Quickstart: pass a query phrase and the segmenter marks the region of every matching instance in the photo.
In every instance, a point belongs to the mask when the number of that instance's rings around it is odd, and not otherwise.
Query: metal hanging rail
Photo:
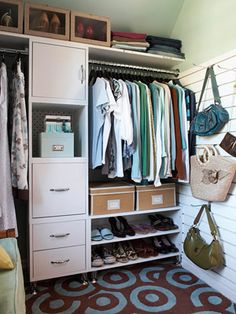
[[[0,48],[0,52],[5,53],[10,53],[15,54],[19,53],[23,55],[27,55],[29,54],[29,50],[27,49],[22,50],[20,49],[4,48]]]
[[[178,69],[174,70],[156,69],[158,68],[147,67],[134,65],[116,63],[104,61],[93,60],[89,60],[90,65],[91,64],[95,64],[103,66],[110,66],[115,67],[128,68],[140,70],[149,71],[160,73],[163,73],[172,75],[177,76],[179,75],[179,71]]]

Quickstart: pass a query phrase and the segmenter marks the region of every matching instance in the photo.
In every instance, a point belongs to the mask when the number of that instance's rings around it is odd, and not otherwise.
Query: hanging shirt
[[[140,91],[138,85],[132,82],[130,82],[131,87],[132,91],[132,105],[133,115],[134,135],[134,140],[133,142],[135,143],[134,148],[134,152],[132,156],[132,162],[131,177],[134,182],[140,183],[142,179],[141,170],[141,144],[140,123]]]
[[[8,86],[6,65],[2,62],[0,69],[0,154],[1,158],[0,165],[0,176],[1,180],[0,189],[0,230],[5,230],[13,228],[16,229],[16,222],[15,209],[13,197],[12,193],[11,174],[10,163],[9,148],[7,128],[8,112]]]
[[[103,155],[103,130],[105,119],[105,115],[108,108],[109,100],[107,93],[106,87],[106,83],[104,79],[97,77],[96,81],[92,87],[92,97],[90,106],[92,106],[91,114],[92,114],[91,132],[92,136],[91,151],[91,159],[90,157],[91,164],[91,168],[94,169],[97,167],[102,165]]]
[[[12,138],[11,153],[12,182],[13,188],[17,189],[19,197],[28,199],[28,193],[24,192],[28,191],[28,182],[27,178],[28,174],[28,138],[27,117],[26,113],[25,92],[25,86],[24,75],[21,69],[21,64],[19,61],[17,64],[17,71],[13,79],[12,83],[13,105],[12,103],[13,111]]]
[[[141,82],[137,82],[135,83],[139,86],[140,92],[140,123],[141,143],[141,169],[142,177],[146,177],[149,176],[150,170],[150,141],[149,136],[150,138],[149,129],[149,120],[148,113],[147,98],[147,94],[145,85]]]
[[[116,102],[111,89],[109,82],[103,78],[102,79],[104,80],[105,84],[106,91],[108,99],[108,104],[107,104],[104,116],[105,116],[104,120],[103,135],[103,144],[102,160],[102,164],[105,164],[107,146],[111,128],[111,112],[113,112],[116,105]]]

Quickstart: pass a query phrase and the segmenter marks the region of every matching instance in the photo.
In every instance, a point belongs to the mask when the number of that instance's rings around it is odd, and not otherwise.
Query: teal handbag
[[[216,133],[223,128],[225,124],[229,121],[229,115],[226,109],[222,107],[214,71],[213,66],[207,67],[207,69],[200,97],[195,116],[191,124],[191,131],[195,134],[201,136],[208,136],[212,135]],[[212,104],[199,113],[200,106],[209,76],[211,77],[211,81],[212,89],[214,97],[214,104]]]
[[[201,268],[206,270],[210,269],[214,269],[223,266],[224,262],[223,252],[219,241],[216,237],[218,233],[217,228],[211,216],[210,211],[206,204],[201,206],[201,208],[196,218],[195,218],[193,226],[190,228],[184,241],[184,251],[187,257],[195,264]],[[200,235],[200,230],[196,227],[199,221],[204,209],[205,209],[207,216],[208,222],[213,238],[212,242],[208,245],[206,242]]]

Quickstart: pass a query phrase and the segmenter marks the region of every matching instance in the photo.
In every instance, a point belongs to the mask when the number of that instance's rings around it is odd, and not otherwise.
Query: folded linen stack
[[[150,45],[150,47],[147,52],[149,53],[163,55],[171,57],[175,57],[184,59],[185,57],[184,53],[181,52],[182,43],[180,40],[167,38],[150,35],[147,35],[146,40]]]
[[[147,48],[149,47],[149,43],[146,40],[146,34],[137,33],[125,32],[111,32],[112,41],[111,43],[113,48],[117,48],[122,49],[137,51],[146,52]]]

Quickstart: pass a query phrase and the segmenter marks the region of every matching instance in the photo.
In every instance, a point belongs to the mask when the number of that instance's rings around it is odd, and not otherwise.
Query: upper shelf
[[[151,67],[162,69],[171,69],[181,63],[185,61],[185,59],[165,56],[133,51],[114,48],[106,47],[99,46],[89,45],[89,59],[92,59],[100,61],[114,62],[140,66]]]
[[[185,61],[185,59],[178,58],[165,56],[133,51],[114,48],[99,46],[91,45],[87,45],[89,50],[89,59],[101,61],[112,62],[147,67],[151,67],[161,69],[169,70],[175,68],[179,64]],[[0,31],[0,40],[1,48],[5,48],[24,49],[28,47],[30,37],[31,38],[36,38],[38,37],[26,35],[10,33],[6,32]],[[64,41],[66,45],[70,45],[69,41]],[[71,42],[71,45],[75,46],[75,42]],[[82,44],[82,46],[87,46]],[[53,41],[53,39],[50,40]]]

